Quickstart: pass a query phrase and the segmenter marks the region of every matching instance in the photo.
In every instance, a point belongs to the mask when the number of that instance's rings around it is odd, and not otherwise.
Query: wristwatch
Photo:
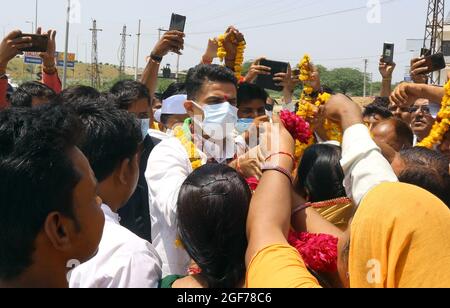
[[[161,63],[163,59],[163,57],[159,56],[157,56],[152,53],[150,56],[150,58],[154,61],[158,63]]]

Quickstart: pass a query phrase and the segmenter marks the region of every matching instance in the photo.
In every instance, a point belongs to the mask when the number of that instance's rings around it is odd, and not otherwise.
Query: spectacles
[[[427,106],[423,106],[417,107],[419,106],[414,106],[410,108],[410,112],[413,113],[415,113],[420,110],[422,112],[426,114],[431,114],[431,111],[429,107]]]
[[[411,113],[410,108],[394,106],[390,106],[392,107],[389,107],[389,111],[391,111],[392,113],[396,113],[394,112],[400,111],[402,113]]]

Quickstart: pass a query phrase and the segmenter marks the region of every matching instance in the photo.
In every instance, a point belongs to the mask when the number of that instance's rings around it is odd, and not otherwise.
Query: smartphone
[[[29,34],[21,34],[20,37],[31,37],[32,41],[31,42],[32,46],[27,48],[21,49],[21,51],[28,52],[46,52],[48,47],[48,36],[45,34],[46,35]]]
[[[438,71],[446,68],[446,64],[445,60],[444,55],[443,53],[439,53],[426,57],[425,58],[425,62],[424,67],[428,67],[428,70],[423,74],[428,74],[432,72]]]
[[[426,57],[431,56],[431,50],[430,50],[426,48],[422,48],[421,51],[421,52],[420,56],[422,57]]]
[[[271,61],[271,60],[262,59],[259,64],[263,66],[270,67],[271,69],[271,74],[269,75],[258,75],[257,79],[256,80],[256,85],[257,85],[265,89],[268,89],[276,91],[282,91],[284,87],[278,86],[276,85],[273,79],[277,73],[287,73],[288,68],[289,64],[286,62]]]
[[[389,64],[393,63],[394,61],[394,53],[395,45],[392,43],[384,43],[383,52],[383,62]]]
[[[185,29],[186,17],[181,15],[175,14],[173,12],[171,19],[170,28],[169,26],[169,31],[171,31],[175,30],[180,32],[184,32]]]

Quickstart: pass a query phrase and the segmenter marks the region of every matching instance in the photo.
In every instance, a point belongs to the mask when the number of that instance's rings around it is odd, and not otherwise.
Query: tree
[[[343,93],[347,95],[360,96],[363,94],[364,78],[364,74],[357,69],[347,68],[337,68],[330,71],[324,71],[321,75],[322,84],[327,86],[331,88],[335,92]]]

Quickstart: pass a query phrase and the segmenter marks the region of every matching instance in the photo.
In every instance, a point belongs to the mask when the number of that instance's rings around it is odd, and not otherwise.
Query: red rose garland
[[[296,114],[289,111],[283,110],[280,114],[280,118],[286,128],[291,134],[294,139],[302,143],[308,143],[312,135],[312,130],[311,132],[310,124]]]
[[[292,246],[298,250],[304,261],[306,266],[315,271],[326,273],[333,273],[337,271],[337,251],[338,239],[333,236],[324,234],[298,233],[290,231],[288,241]]]

